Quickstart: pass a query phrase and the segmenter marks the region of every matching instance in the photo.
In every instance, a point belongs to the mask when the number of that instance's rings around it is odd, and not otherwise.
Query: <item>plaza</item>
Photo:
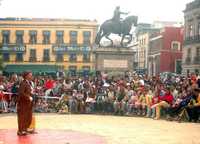
[[[200,126],[199,123],[185,123],[169,122],[165,120],[154,120],[146,118],[136,117],[126,117],[106,115],[79,115],[69,114],[65,115],[53,114],[36,114],[36,128],[39,134],[25,136],[31,139],[31,138],[35,136],[40,135],[40,131],[42,134],[44,129],[46,132],[53,131],[71,131],[79,133],[80,135],[84,135],[88,134],[94,137],[102,139],[102,144],[200,144],[199,133]],[[13,132],[10,136],[17,137],[16,133],[17,129],[17,118],[15,114],[2,114],[0,117],[0,134],[4,130]],[[0,144],[6,144],[3,142],[8,141],[5,135],[0,137]],[[31,141],[32,144],[39,143],[36,141]],[[73,144],[71,141],[67,141],[68,143]],[[84,140],[83,142],[80,144],[84,144]],[[7,138],[9,137],[7,134]],[[80,136],[77,137],[80,138]]]

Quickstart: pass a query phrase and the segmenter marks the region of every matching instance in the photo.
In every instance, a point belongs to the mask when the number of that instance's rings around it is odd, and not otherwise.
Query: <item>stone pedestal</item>
[[[110,47],[108,48],[97,48],[94,52],[95,58],[95,67],[97,71],[115,72],[124,72],[128,70],[131,71],[135,68],[133,68],[135,53],[135,51],[129,48],[115,48]]]

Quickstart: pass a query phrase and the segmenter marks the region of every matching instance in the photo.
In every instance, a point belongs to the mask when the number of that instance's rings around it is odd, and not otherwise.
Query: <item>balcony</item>
[[[196,35],[191,37],[186,37],[184,43],[184,45],[188,45],[198,43],[200,43],[200,35]]]
[[[91,62],[90,59],[83,59],[84,64],[85,63],[87,63]]]
[[[191,57],[186,57],[185,62],[185,64],[188,64],[186,65],[191,64]]]
[[[50,61],[50,57],[43,57],[43,62],[49,62]]]
[[[37,60],[37,58],[35,57],[30,57],[29,60],[29,62],[36,62]]]
[[[200,62],[200,56],[196,56],[195,58],[194,56],[193,64],[198,64],[199,66]]]

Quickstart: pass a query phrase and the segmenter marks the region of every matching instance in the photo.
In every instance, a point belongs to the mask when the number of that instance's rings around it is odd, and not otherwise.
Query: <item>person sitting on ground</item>
[[[160,114],[161,108],[168,108],[172,105],[173,101],[173,96],[170,91],[170,89],[168,86],[165,90],[165,92],[164,96],[160,97],[159,98],[160,103],[159,101],[159,103],[152,106],[153,109],[155,106],[156,110],[156,115],[155,119],[160,119]]]
[[[187,108],[186,109],[188,113],[189,117],[189,121],[190,121],[194,120],[192,121],[197,122],[200,114],[200,90],[199,88],[195,88],[197,89],[194,89],[194,95],[193,100],[195,101],[190,101],[190,102]]]

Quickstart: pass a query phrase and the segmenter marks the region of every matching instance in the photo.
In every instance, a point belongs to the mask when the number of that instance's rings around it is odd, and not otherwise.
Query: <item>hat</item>
[[[24,79],[25,79],[28,74],[33,73],[30,71],[25,71],[25,73],[24,71],[22,75]]]

